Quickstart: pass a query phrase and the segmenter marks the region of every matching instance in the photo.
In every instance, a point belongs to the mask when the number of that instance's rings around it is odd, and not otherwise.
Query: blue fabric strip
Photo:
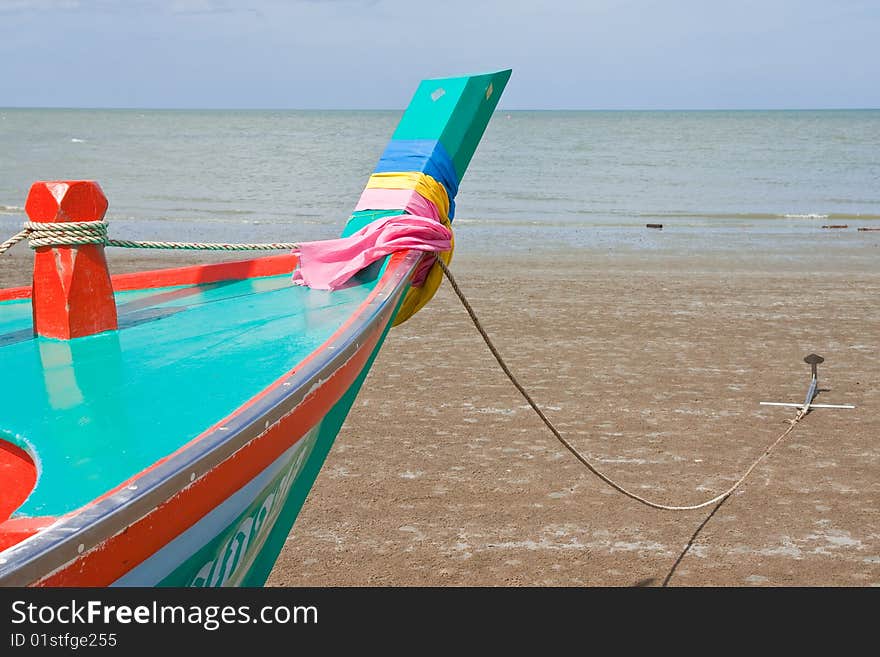
[[[443,145],[438,140],[402,140],[392,139],[381,156],[374,172],[376,173],[418,171],[429,175],[442,184],[446,190],[450,201],[450,220],[454,217],[455,206],[454,199],[457,194],[459,185],[459,179],[455,171],[452,161]]]

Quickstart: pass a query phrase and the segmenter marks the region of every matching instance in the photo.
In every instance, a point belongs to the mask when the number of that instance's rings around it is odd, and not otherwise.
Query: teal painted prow
[[[508,69],[491,73],[461,77],[431,79],[422,81],[416,91],[393,136],[394,140],[438,140],[449,154],[460,182],[471,160],[500,97],[510,77],[512,70]]]
[[[379,161],[375,172],[421,172],[431,176],[444,186],[450,203],[450,220],[454,215],[454,201],[459,185],[483,135],[511,74],[511,69],[479,75],[424,80],[420,83]],[[353,213],[342,234],[344,238],[377,219],[402,213],[404,208],[393,210],[362,210]]]
[[[14,377],[0,422],[0,440],[30,455],[40,475],[25,502],[11,509],[10,523],[31,518],[56,519],[31,537],[6,536],[16,559],[0,558],[0,583],[47,583],[51,585],[263,585],[391,326],[418,311],[440,283],[434,267],[421,287],[409,285],[424,256],[416,249],[386,257],[363,270],[345,287],[332,292],[293,285],[288,267],[296,266],[292,255],[280,269],[273,257],[253,259],[244,274],[222,262],[222,276],[182,275],[191,268],[172,269],[173,278],[149,271],[115,293],[119,329],[66,341],[33,336],[31,299],[8,294],[0,303],[0,357]],[[458,188],[512,71],[506,70],[487,74],[422,81],[402,116],[343,235],[349,234],[378,219],[408,212],[427,213],[449,227]],[[452,246],[438,257],[451,258]]]

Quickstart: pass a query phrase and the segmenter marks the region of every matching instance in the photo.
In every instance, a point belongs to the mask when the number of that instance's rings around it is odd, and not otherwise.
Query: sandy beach
[[[447,283],[423,311],[390,334],[292,532],[268,584],[276,586],[862,586],[880,584],[880,422],[876,410],[880,404],[880,268],[866,269],[846,257],[820,262],[755,252],[738,260],[668,253],[615,255],[589,253],[491,260],[461,257],[452,262],[460,284],[511,368],[563,434],[604,473],[638,494],[666,504],[694,505],[728,488],[786,427],[795,410],[759,405],[760,401],[802,401],[809,382],[809,367],[801,359],[812,351],[823,355],[818,402],[855,404],[856,410],[813,410],[720,508],[685,512],[657,511],[625,498],[592,475],[552,436],[501,372]],[[861,255],[877,258],[880,252],[874,239]]]
[[[685,512],[657,511],[626,498],[593,476],[554,438],[504,376],[446,282],[429,305],[408,322],[392,330],[324,466],[268,581],[269,586],[863,586],[880,585],[880,349],[880,239],[868,232],[861,249],[836,252],[827,259],[756,250],[740,256],[694,256],[682,251],[524,253],[508,259],[457,255],[452,270],[510,367],[567,439],[607,475],[638,494],[667,505],[695,504],[726,490],[784,429],[794,409],[759,405],[760,401],[803,401],[810,369],[801,359],[810,352],[821,354],[819,403],[854,404],[855,410],[818,409],[808,415],[733,495],[716,508]],[[218,259],[214,254],[109,252],[112,272]],[[27,284],[31,254],[21,246],[0,259],[0,284]]]

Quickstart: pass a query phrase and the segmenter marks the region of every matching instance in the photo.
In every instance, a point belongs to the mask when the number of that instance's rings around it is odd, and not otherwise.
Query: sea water
[[[742,251],[758,244],[787,249],[862,248],[870,241],[880,245],[880,232],[857,232],[858,227],[880,228],[880,110],[814,111],[496,111],[459,189],[455,221],[457,252],[502,254],[564,249]],[[109,199],[110,235],[120,239],[227,241],[303,241],[337,237],[399,119],[401,111],[251,111],[35,109],[0,109],[0,239],[16,232],[25,218],[23,208],[29,186],[35,180],[97,179]],[[647,229],[648,223],[662,224],[662,230]],[[826,225],[846,225],[847,229],[827,229]]]

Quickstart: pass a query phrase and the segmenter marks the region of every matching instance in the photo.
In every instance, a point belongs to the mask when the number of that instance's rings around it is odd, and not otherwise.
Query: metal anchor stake
[[[816,404],[812,403],[818,391],[818,381],[817,368],[818,364],[824,362],[824,358],[814,353],[812,353],[804,357],[804,362],[811,366],[811,379],[804,402],[802,404],[782,402],[760,402],[761,405],[784,406],[795,407],[803,411],[805,416],[812,408],[825,408],[854,409],[855,405],[825,404]]]

